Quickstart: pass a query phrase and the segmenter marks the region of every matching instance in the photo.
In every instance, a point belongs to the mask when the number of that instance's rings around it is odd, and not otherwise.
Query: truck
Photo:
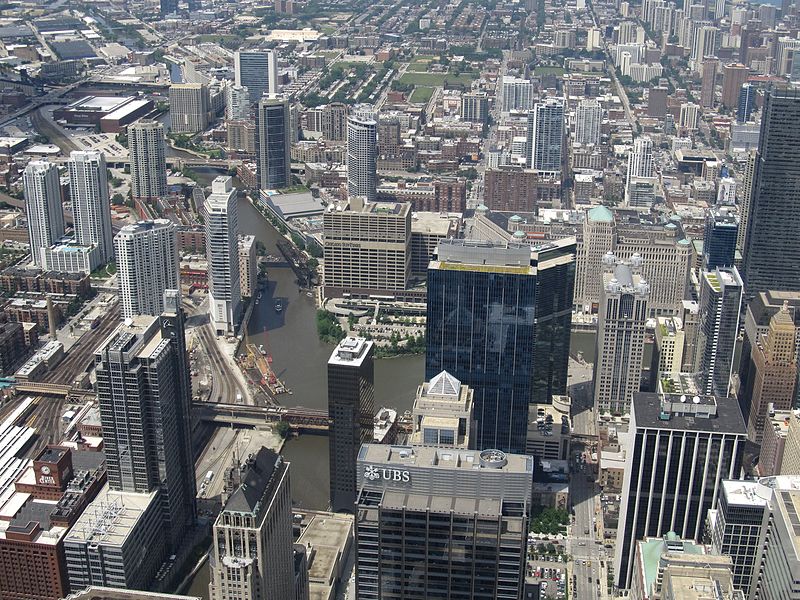
[[[213,478],[214,474],[213,470],[209,470],[206,474],[205,479],[206,482],[210,482]]]

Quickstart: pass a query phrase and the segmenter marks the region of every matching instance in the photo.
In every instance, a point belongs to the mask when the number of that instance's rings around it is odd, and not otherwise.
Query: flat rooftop
[[[329,513],[320,513],[313,516],[298,539],[296,543],[313,547],[314,555],[309,564],[309,583],[328,586],[328,582],[333,582],[339,575],[338,571],[347,559],[345,553],[349,548],[355,520],[349,515]]]
[[[765,507],[771,494],[770,489],[757,481],[749,480],[722,480],[722,491],[729,505],[756,507]]]
[[[746,435],[747,431],[737,400],[731,398],[717,398],[713,396],[684,396],[683,401],[680,394],[660,394],[648,392],[634,393],[632,408],[632,415],[637,428],[710,432]]]
[[[510,473],[533,473],[533,459],[529,456],[505,453],[495,450],[484,451],[426,447],[396,446],[377,444],[362,444],[358,457],[358,461],[378,463],[401,467],[411,466],[451,470],[481,470]]]
[[[363,338],[348,336],[339,342],[328,361],[328,365],[333,365],[357,367],[363,363],[374,343]]]
[[[411,227],[412,233],[432,235],[441,237],[445,237],[455,232],[456,226],[456,222],[460,219],[460,215],[454,216],[433,212],[413,212]]]

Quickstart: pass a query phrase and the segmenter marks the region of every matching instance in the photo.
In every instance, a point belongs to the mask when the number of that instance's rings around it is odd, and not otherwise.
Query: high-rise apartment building
[[[648,137],[639,137],[634,142],[634,147],[629,156],[626,181],[625,194],[626,204],[630,206],[646,206],[652,203],[655,187],[653,151],[652,139]]]
[[[756,345],[752,347],[752,388],[747,390],[750,394],[750,409],[748,419],[748,436],[751,441],[760,446],[763,439],[765,424],[768,424],[768,411],[787,411],[794,405],[797,374],[796,327],[787,302],[771,317],[767,334],[761,337]]]
[[[356,529],[356,594],[359,600],[378,600],[445,597],[475,600],[520,600],[523,592],[527,554],[527,534],[531,508],[534,459],[529,456],[506,454],[496,450],[470,451],[446,448],[408,447],[368,444],[361,447],[358,463],[358,491]]]
[[[471,122],[486,123],[489,115],[489,110],[488,95],[484,92],[470,92],[462,95],[461,104],[461,116],[463,120]]]
[[[630,588],[636,541],[649,537],[659,537],[673,531],[681,538],[700,539],[704,532],[707,510],[717,505],[723,479],[737,478],[741,472],[746,429],[735,399],[694,395],[688,390],[678,390],[686,393],[667,394],[635,393],[631,409],[629,430],[632,437],[626,458],[614,568],[616,586],[622,589]]]
[[[158,219],[153,221],[144,221],[124,226],[114,239],[114,244],[118,270],[117,276],[118,280],[122,317],[127,318],[137,315],[159,315],[164,311],[163,296],[166,289],[179,289],[179,262],[176,227],[170,220]]]
[[[598,316],[597,357],[594,374],[594,405],[598,413],[627,414],[634,396],[640,389],[647,317],[647,304],[650,291],[648,283],[640,276],[641,257],[634,257],[630,264],[619,262],[613,255],[609,254],[603,258],[603,287]]]
[[[407,289],[410,275],[411,261],[411,208],[409,203],[379,202],[365,202],[362,196],[353,196],[348,203],[329,204],[323,216],[324,250],[324,293],[326,297],[340,297],[344,294],[359,297],[374,294],[398,294]]]
[[[233,186],[231,176],[219,176],[212,181],[212,190],[204,205],[206,244],[206,253],[208,262],[209,304],[212,325],[217,333],[221,335],[234,333],[240,316],[242,290],[240,283],[237,191]]]
[[[428,270],[426,378],[430,379],[445,370],[473,389],[477,426],[475,447],[525,452],[529,403],[550,403],[552,396],[566,393],[570,327],[575,266],[575,239],[567,238],[537,247],[524,243],[493,244],[455,240],[442,241]]]
[[[749,68],[741,64],[731,63],[732,64],[723,65],[722,70],[723,78],[721,102],[724,107],[730,110],[737,109],[739,97],[742,85],[746,83],[749,76]]]
[[[23,181],[28,227],[30,249],[32,262],[39,267],[44,267],[43,251],[52,245],[64,235],[64,220],[60,190],[60,179],[57,167],[53,164],[45,161],[30,161],[23,172]]]
[[[234,52],[235,85],[248,88],[249,102],[256,105],[263,96],[278,94],[277,54],[272,50],[243,50]]]
[[[229,473],[233,488],[214,524],[209,589],[210,600],[228,600],[234,598],[253,600],[290,600],[294,598],[294,583],[292,509],[288,463],[272,450],[262,447],[256,454],[249,457],[240,465],[234,465]]]
[[[761,549],[759,545],[763,522],[771,494],[771,489],[755,481],[726,480],[722,483],[717,503],[708,513],[708,530],[706,535],[711,541],[711,546],[715,554],[730,556],[732,563],[733,585],[748,597],[757,577],[756,569],[760,560]]]
[[[194,462],[191,444],[191,421],[189,415],[191,391],[185,342],[184,319],[177,290],[167,290],[164,295],[165,309],[161,317],[142,316],[133,318],[120,325],[95,353],[95,367],[109,485],[111,490],[144,494],[158,491],[162,515],[162,532],[170,548],[177,549],[196,519]]]
[[[714,92],[715,92],[716,77],[719,69],[719,60],[715,57],[708,56],[703,59],[701,67],[701,100],[700,105],[704,108],[714,108],[715,104]]]
[[[752,113],[755,109],[756,95],[756,86],[752,84],[746,83],[742,85],[739,95],[737,110],[737,123],[745,123],[750,121]]]
[[[371,202],[376,200],[377,172],[377,123],[373,106],[366,104],[360,104],[353,107],[347,122],[347,158],[348,190],[349,196],[361,196]]]
[[[134,199],[156,199],[167,195],[166,160],[164,134],[164,126],[158,121],[140,120],[128,127],[128,144],[130,155],[131,181],[131,194]]]
[[[348,337],[341,341],[334,350],[328,362],[327,372],[328,382],[328,411],[331,422],[329,430],[330,493],[332,511],[355,511],[358,481],[356,463],[361,444],[373,441],[374,391],[373,343],[362,338]]]
[[[324,139],[332,141],[347,141],[347,124],[349,109],[347,104],[340,102],[333,102],[322,107],[321,124],[321,129]]]
[[[587,99],[580,101],[576,109],[575,118],[575,130],[574,141],[578,143],[587,144],[599,144],[600,140],[603,110],[598,100],[594,99]]]
[[[502,113],[508,113],[515,110],[528,111],[533,107],[534,101],[534,87],[532,82],[528,79],[505,75],[500,82],[500,108]]]
[[[725,206],[714,206],[707,211],[705,223],[703,242],[703,269],[708,270],[713,270],[719,267],[732,267],[734,263],[739,222],[735,211]]]
[[[651,366],[651,378],[663,372],[670,373],[678,373],[682,371],[685,336],[681,320],[675,317],[658,317],[655,332],[655,343]]]
[[[182,83],[180,84],[172,84],[169,89],[170,116],[171,128],[172,133],[187,133],[194,134],[205,130],[209,126],[210,104],[209,89],[205,84],[197,83]]]
[[[800,239],[796,234],[800,221],[800,213],[793,208],[800,200],[800,186],[796,185],[800,172],[800,92],[793,89],[772,89],[765,97],[752,191],[743,258],[742,275],[748,300],[760,291],[775,290],[800,291]]]
[[[256,134],[258,162],[258,173],[259,189],[264,190],[285,188],[291,185],[290,127],[288,99],[274,97],[267,97],[260,100],[257,105]]]
[[[249,90],[246,86],[236,85],[230,85],[227,87],[226,110],[226,119],[232,121],[247,120],[250,116],[250,99]]]
[[[564,139],[564,104],[561,98],[548,98],[540,102],[537,102],[528,118],[528,134],[530,158],[529,166],[535,170],[550,175],[558,175],[562,168]]]
[[[742,299],[742,282],[735,267],[723,268],[719,267],[712,271],[702,271],[700,280],[699,322],[696,353],[698,385],[703,394],[727,397],[729,394]]]
[[[104,263],[114,259],[113,237],[108,186],[106,161],[103,153],[98,151],[75,151],[70,154],[68,166],[70,178],[70,193],[74,225],[75,239],[80,244],[97,246],[101,253],[101,261]]]

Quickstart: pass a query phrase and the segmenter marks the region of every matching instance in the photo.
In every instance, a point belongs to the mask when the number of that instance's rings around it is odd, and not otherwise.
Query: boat
[[[279,313],[283,310],[283,306],[281,302],[280,301],[276,301],[274,305],[275,311]]]
[[[396,437],[396,427],[397,411],[393,409],[382,407],[377,413],[374,418],[373,439],[374,443],[390,444],[394,442]]]
[[[263,344],[260,344],[258,348],[259,352],[263,355],[264,355],[268,354],[266,352]]]

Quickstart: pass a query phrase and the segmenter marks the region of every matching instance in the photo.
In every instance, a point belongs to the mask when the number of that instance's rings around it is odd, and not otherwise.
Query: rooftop
[[[364,338],[349,336],[339,342],[338,346],[334,350],[328,362],[329,365],[333,365],[357,367],[361,366],[367,357],[371,355],[370,351],[374,343]]]
[[[674,532],[670,532],[662,538],[649,538],[637,542],[637,553],[641,558],[641,562],[644,572],[645,590],[649,593],[657,577],[662,556],[667,553],[675,553],[691,555],[702,555],[706,554],[704,547],[691,540],[680,539]]]
[[[713,396],[688,396],[684,394],[662,394],[647,392],[634,393],[631,418],[637,428],[669,430],[694,431],[746,435],[747,432],[738,403],[734,398],[717,398]]]
[[[359,462],[387,464],[393,466],[434,468],[438,470],[481,471],[490,471],[509,473],[533,473],[533,458],[525,455],[509,454],[495,450],[486,450],[482,451],[472,450],[446,449],[427,447],[396,446],[373,444],[362,444],[358,457]]]
[[[249,458],[242,466],[242,484],[230,495],[222,511],[229,513],[234,512],[257,515],[262,505],[261,502],[274,478],[274,474],[279,471],[283,462],[281,457],[273,451],[263,446],[259,452]]]

